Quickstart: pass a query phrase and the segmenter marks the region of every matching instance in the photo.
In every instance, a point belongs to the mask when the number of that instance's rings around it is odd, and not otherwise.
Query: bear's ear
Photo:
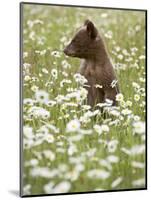
[[[97,35],[97,30],[94,25],[90,20],[86,20],[84,24],[86,26],[86,30],[87,30],[89,36],[93,39],[95,39]]]

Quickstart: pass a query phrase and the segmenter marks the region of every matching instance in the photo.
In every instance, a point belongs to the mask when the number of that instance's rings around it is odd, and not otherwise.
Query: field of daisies
[[[146,70],[145,61],[145,12],[95,9],[54,7],[38,5],[23,5],[23,116],[23,195],[49,194],[77,192],[145,188],[145,164],[146,160],[145,155],[145,137],[146,133],[145,128],[146,109],[145,100],[145,74]],[[113,107],[108,99],[104,103],[100,103],[93,109],[86,103],[87,93],[83,86],[87,84],[87,80],[77,73],[80,65],[80,60],[76,58],[69,58],[64,55],[63,49],[72,37],[78,27],[82,25],[86,18],[93,21],[102,35],[104,36],[110,56],[114,65],[120,87],[120,93],[116,97],[118,103],[118,107]]]

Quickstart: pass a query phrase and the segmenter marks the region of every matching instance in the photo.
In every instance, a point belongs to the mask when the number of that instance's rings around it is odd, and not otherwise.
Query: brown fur
[[[102,38],[99,34],[96,28],[92,22],[88,20],[86,20],[83,27],[81,27],[72,40],[68,46],[64,49],[64,53],[69,56],[75,57],[82,58],[81,66],[79,71],[88,81],[88,85],[91,86],[87,88],[88,92],[88,104],[92,106],[92,107],[97,103],[101,103],[105,101],[105,99],[109,99],[113,101],[113,105],[116,105],[116,96],[119,92],[119,87],[117,83],[116,86],[112,88],[111,84],[113,80],[117,80],[116,77],[113,67],[111,63],[104,43]],[[96,88],[95,85],[98,84],[102,86],[102,88]]]

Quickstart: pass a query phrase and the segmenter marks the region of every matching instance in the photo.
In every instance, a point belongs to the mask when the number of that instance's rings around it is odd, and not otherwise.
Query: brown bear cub
[[[88,92],[88,98],[87,100],[89,105],[93,106],[98,103],[103,103],[107,99],[112,100],[114,106],[115,104],[116,106],[116,96],[119,92],[119,88],[117,83],[117,79],[112,65],[109,58],[105,45],[101,36],[98,32],[98,31],[94,25],[90,20],[86,20],[84,24],[78,31],[73,38],[69,45],[68,44],[64,50],[65,54],[72,57],[77,57],[82,59],[80,70],[80,74],[84,76],[87,79],[89,88],[88,86],[87,88]]]

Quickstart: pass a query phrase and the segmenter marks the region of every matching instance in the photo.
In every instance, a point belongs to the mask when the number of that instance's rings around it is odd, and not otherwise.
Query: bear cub
[[[92,106],[93,107],[98,103],[103,103],[107,99],[112,100],[112,104],[114,107],[117,103],[116,100],[116,96],[119,92],[119,88],[114,70],[109,58],[109,56],[103,40],[97,29],[94,24],[90,20],[86,20],[84,24],[78,31],[73,38],[69,44],[65,47],[64,52],[68,56],[81,58],[81,66],[79,72],[82,75],[87,79],[88,83],[87,82],[88,87],[85,88],[88,90],[88,95],[87,100],[88,104]]]

